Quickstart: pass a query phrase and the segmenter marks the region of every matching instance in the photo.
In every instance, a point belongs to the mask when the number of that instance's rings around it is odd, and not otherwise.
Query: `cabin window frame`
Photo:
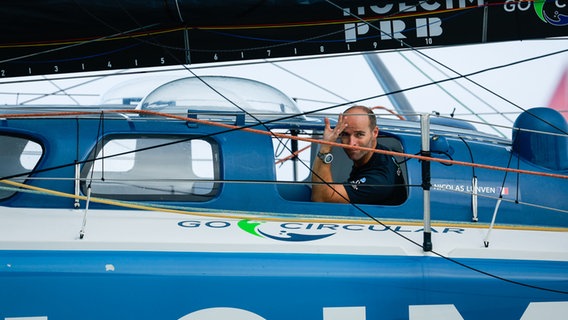
[[[24,135],[3,132],[0,135],[0,144],[3,148],[0,148],[0,163],[2,163],[0,170],[0,180],[15,175],[19,175],[11,179],[18,182],[25,183],[33,174],[41,162],[45,155],[46,151],[44,144],[40,141],[31,137]],[[41,148],[41,154],[34,159],[35,163],[31,166],[26,166],[23,162],[22,156],[23,156],[30,143],[34,143],[36,146]],[[5,138],[14,139],[19,139],[25,141],[20,153],[14,153],[13,149],[9,147],[6,147],[6,142],[1,140]],[[6,200],[12,197],[19,192],[18,190],[0,189],[0,201]],[[8,163],[14,163],[14,161],[11,162],[5,161],[11,159],[17,160],[19,164],[19,168],[15,169],[14,168],[8,169]],[[6,154],[3,154],[3,150],[7,150]],[[4,187],[7,185],[2,185],[0,186]]]
[[[112,134],[106,136],[93,147],[80,171],[81,181],[80,185],[82,194],[87,194],[88,186],[91,185],[91,195],[97,197],[129,201],[180,202],[204,202],[210,200],[218,195],[220,191],[220,169],[219,144],[213,139],[196,135],[162,134]],[[114,161],[134,161],[133,165],[128,163],[122,170],[108,170],[104,168],[112,158],[110,153],[104,154],[105,159],[101,161],[93,161],[96,155],[101,154],[101,146],[116,142],[126,142],[134,139],[137,143],[135,150],[144,150],[133,153],[124,153],[129,151],[116,150],[115,154],[123,154],[116,157]],[[194,165],[201,159],[195,159],[191,151],[193,140],[207,142],[210,152],[210,159],[203,160],[211,162],[210,170],[213,177],[205,177],[195,174]],[[183,154],[184,150],[180,150],[176,155],[184,155],[178,164],[175,156],[167,151],[172,151],[176,148],[189,150],[188,154]],[[162,146],[157,148],[156,144],[144,145],[140,148],[138,142],[150,142],[164,140],[157,144]],[[131,186],[125,183],[119,184],[118,177],[126,177],[125,181],[132,181]],[[104,169],[91,173],[93,166],[98,166]],[[160,166],[166,170],[160,172],[155,169]],[[132,158],[131,154],[141,158],[127,159]],[[132,146],[123,146],[126,150]],[[152,183],[136,183],[148,181]],[[191,169],[191,172],[182,170]],[[184,164],[184,159],[189,161]],[[143,152],[146,156],[140,156]],[[100,164],[106,161],[107,164]]]
[[[288,201],[298,201],[311,202],[311,176],[313,153],[312,142],[298,140],[295,147],[292,147],[294,139],[273,136],[272,141],[273,153],[275,164],[274,170],[275,170],[276,185],[279,196]],[[306,138],[312,138],[313,133],[311,129],[307,130],[292,128],[280,128],[271,130],[277,133]],[[295,157],[293,152],[297,152]]]

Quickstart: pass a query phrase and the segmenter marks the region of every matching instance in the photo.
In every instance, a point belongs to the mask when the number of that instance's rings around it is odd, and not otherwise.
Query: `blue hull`
[[[244,253],[123,252],[81,251],[1,251],[0,256],[0,318],[44,316],[51,320],[58,319],[175,319],[202,309],[224,307],[244,309],[268,320],[289,319],[325,319],[323,310],[327,308],[346,307],[363,307],[366,319],[409,319],[409,307],[420,305],[454,305],[464,319],[520,319],[530,302],[568,301],[568,262],[465,259],[459,261],[490,274],[527,285],[523,286],[498,279],[470,270],[441,258],[429,257]],[[565,292],[561,293],[529,287],[534,286]]]

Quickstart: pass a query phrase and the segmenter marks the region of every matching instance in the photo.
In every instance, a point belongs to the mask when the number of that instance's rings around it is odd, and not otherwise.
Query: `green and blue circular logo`
[[[568,25],[568,14],[560,12],[560,8],[566,10],[568,6],[567,4],[560,5],[557,0],[535,0],[533,3],[534,8],[537,15],[541,20],[552,25],[557,26],[564,26]]]
[[[273,223],[254,221],[245,219],[238,222],[239,228],[248,233],[258,237],[271,239],[280,241],[295,242],[302,242],[318,240],[334,235],[336,231],[321,227],[321,224],[301,223],[294,222],[278,223]]]

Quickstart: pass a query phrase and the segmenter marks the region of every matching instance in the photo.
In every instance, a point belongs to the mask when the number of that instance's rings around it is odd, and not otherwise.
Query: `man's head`
[[[365,147],[374,149],[376,146],[379,129],[376,124],[376,117],[372,110],[363,106],[354,106],[347,109],[343,114],[343,119],[347,125],[340,135],[341,143],[353,146]],[[365,164],[371,157],[373,153],[369,151],[367,151],[344,148],[344,150],[348,157],[354,162],[355,166],[359,166]]]

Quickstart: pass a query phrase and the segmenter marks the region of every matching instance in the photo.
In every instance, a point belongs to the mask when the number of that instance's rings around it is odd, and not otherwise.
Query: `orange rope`
[[[127,109],[123,110],[104,110],[100,112],[79,111],[75,112],[34,113],[28,114],[10,114],[0,115],[0,118],[15,118],[38,117],[68,116],[87,115],[94,115],[102,113],[132,113],[142,115],[151,115],[193,122],[221,127],[229,129],[237,129],[249,132],[273,136],[281,138],[290,139],[345,148],[368,151],[387,155],[404,157],[417,159],[421,160],[473,167],[501,171],[564,179],[568,179],[568,175],[564,175],[551,173],[546,173],[527,170],[508,168],[453,160],[436,158],[385,150],[375,149],[364,147],[351,146],[334,142],[328,142],[316,139],[300,137],[279,133],[264,131],[259,129],[247,128],[206,120],[199,119],[153,111],[145,110],[140,110]]]
[[[302,148],[303,149],[298,150],[295,152],[284,158],[280,159],[275,162],[275,164],[279,164],[291,159],[298,156],[300,153],[306,150],[312,146],[310,145],[308,145]]]
[[[384,110],[385,110],[393,115],[397,116],[400,120],[405,120],[407,119],[403,116],[383,106],[376,106],[371,108],[371,110],[379,109]]]

